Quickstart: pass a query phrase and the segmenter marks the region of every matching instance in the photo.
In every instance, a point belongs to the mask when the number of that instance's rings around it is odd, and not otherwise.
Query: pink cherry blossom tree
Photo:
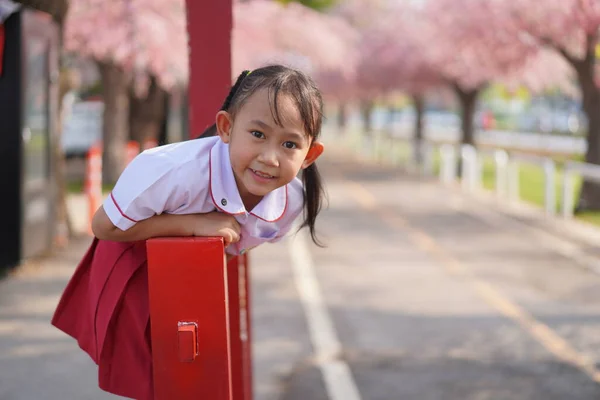
[[[129,91],[132,81],[139,92],[143,92],[153,78],[161,88],[169,88],[187,78],[187,38],[185,14],[185,6],[183,0],[72,0],[65,20],[65,49],[97,60],[100,71],[105,109],[103,123],[103,179],[107,182],[115,182],[122,170],[125,160],[125,144],[128,137],[129,99]]]
[[[596,61],[596,53],[598,44],[600,24],[600,0],[547,0],[543,1],[527,0],[488,0],[488,14],[491,12],[504,18],[504,23],[538,46],[554,50],[564,58],[572,68],[577,79],[581,95],[583,108],[588,120],[587,151],[585,157],[586,162],[600,165],[600,103],[600,89]],[[600,210],[600,186],[586,180],[582,188],[578,210]]]
[[[369,122],[374,98],[382,86],[377,83],[373,87],[373,80],[365,75],[371,67],[377,64],[378,55],[369,49],[379,46],[382,40],[377,33],[384,30],[377,26],[388,20],[386,12],[392,3],[388,0],[346,0],[340,2],[332,9],[327,12],[343,19],[353,28],[357,38],[355,46],[356,50],[352,62],[356,66],[350,75],[338,70],[319,70],[318,79],[321,87],[326,97],[330,103],[337,103],[339,108],[338,115],[338,124],[342,132],[345,126],[347,103],[352,102],[359,102],[364,124],[365,132],[370,132]],[[374,60],[368,59],[375,56]]]
[[[452,88],[456,94],[462,109],[462,143],[474,144],[474,119],[477,97],[490,81],[498,81],[529,87],[533,90],[540,90],[556,84],[569,84],[563,63],[556,63],[556,59],[519,35],[519,30],[507,24],[502,15],[488,13],[483,2],[476,0],[439,0],[427,2],[403,2],[368,0],[349,0],[335,10],[349,20],[361,30],[360,59],[358,65],[354,93],[367,100],[372,99],[392,90],[401,90],[411,95],[417,112],[415,138],[418,143],[422,138],[424,95],[429,89],[446,85]],[[550,62],[554,68],[542,68]]]
[[[443,78],[454,91],[461,106],[462,143],[474,145],[474,119],[478,96],[491,80],[502,80],[521,72],[528,59],[536,55],[536,48],[519,37],[518,31],[506,25],[504,19],[498,15],[487,11],[485,1],[471,0],[437,0],[427,3],[425,10],[428,16],[427,28],[421,31],[430,45],[427,47],[428,57]]]
[[[127,93],[132,77],[137,89],[158,88],[166,89],[187,79],[187,38],[184,0],[73,0],[65,29],[67,49],[94,58],[99,63],[104,89],[105,110],[104,123],[104,175],[109,182],[117,179],[123,164],[123,151],[128,129],[127,120],[129,103]],[[321,69],[340,69],[346,75],[352,72],[353,30],[343,19],[323,14],[296,3],[285,5],[270,0],[254,0],[250,2],[234,2],[233,53],[234,75],[245,69],[251,69],[270,62],[280,62],[301,68],[314,73]]]
[[[425,20],[422,10],[403,3],[401,7],[389,8],[377,19],[377,23],[367,29],[362,36],[361,56],[357,73],[357,84],[362,90],[362,94],[368,98],[384,96],[390,92],[401,91],[411,96],[416,114],[414,136],[416,147],[419,148],[423,138],[423,117],[425,105],[425,96],[428,90],[440,86],[444,83],[437,67],[428,56],[426,36],[419,34],[426,28],[424,24]]]
[[[245,69],[252,69],[268,63],[278,62],[302,69],[312,73],[322,70],[336,69],[347,75],[352,72],[354,52],[357,36],[353,28],[342,19],[334,16],[318,12],[298,3],[292,3],[285,5],[269,0],[255,0],[247,2],[234,2],[234,26],[232,38],[232,50],[234,75]]]

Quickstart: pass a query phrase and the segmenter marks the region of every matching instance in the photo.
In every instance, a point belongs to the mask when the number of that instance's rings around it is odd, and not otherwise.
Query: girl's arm
[[[136,223],[130,228],[124,231],[115,227],[101,206],[95,214],[92,221],[92,230],[97,239],[116,241],[133,241],[144,240],[154,237],[181,236],[223,236],[226,246],[239,240],[240,226],[233,216],[227,214],[215,212],[203,214],[187,214],[183,215],[165,214],[156,215]]]

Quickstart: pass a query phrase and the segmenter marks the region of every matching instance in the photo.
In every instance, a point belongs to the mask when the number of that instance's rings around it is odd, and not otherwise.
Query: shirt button
[[[224,198],[222,200],[221,198],[221,203],[224,207],[225,206],[227,205],[227,200]]]

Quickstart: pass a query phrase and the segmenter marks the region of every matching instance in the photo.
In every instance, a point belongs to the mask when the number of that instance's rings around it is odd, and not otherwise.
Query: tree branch
[[[577,67],[582,61],[578,59],[572,55],[563,47],[551,39],[547,37],[539,37],[540,43],[544,45],[553,49],[558,52],[573,66]]]

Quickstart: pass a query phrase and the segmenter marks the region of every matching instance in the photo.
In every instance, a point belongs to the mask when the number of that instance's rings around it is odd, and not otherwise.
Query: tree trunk
[[[363,125],[364,134],[368,136],[372,136],[372,132],[371,130],[372,126],[371,121],[371,116],[374,105],[373,101],[368,100],[361,102],[360,107]]]
[[[163,117],[160,123],[158,137],[158,145],[161,146],[169,143],[169,136],[174,136],[170,134],[169,115],[171,111],[170,107],[171,99],[171,93],[165,91],[163,96],[162,113]]]
[[[424,141],[424,134],[423,130],[424,126],[424,117],[425,105],[424,96],[420,95],[413,95],[412,98],[413,104],[415,111],[415,127],[413,140],[414,152],[414,158],[415,164],[419,167],[423,165],[424,159],[423,145]]]
[[[594,79],[595,59],[595,41],[591,41],[593,45],[589,45],[587,54],[584,60],[574,65],[577,72],[578,81],[581,88],[583,108],[588,120],[587,145],[587,150],[585,156],[586,163],[600,164],[600,90],[597,86]],[[600,210],[600,185],[587,180],[584,180],[578,204],[575,210],[575,212]]]
[[[461,87],[457,84],[454,84],[453,86],[461,107],[461,133],[462,131],[461,143],[475,146],[474,133],[475,135],[474,126],[474,118],[477,99],[482,88],[480,87],[468,90]]]
[[[345,131],[347,118],[347,104],[343,101],[341,102],[340,102],[338,106],[337,123],[340,133],[342,133]]]
[[[102,169],[103,183],[112,184],[116,182],[125,165],[126,144],[129,133],[128,127],[129,107],[129,79],[122,69],[115,65],[109,62],[98,62],[102,81],[104,106],[103,121],[103,148]]]
[[[391,137],[393,136],[394,122],[396,111],[396,107],[394,103],[390,100],[388,104],[386,109],[387,113],[386,118],[384,125],[384,129],[387,133],[387,135]]]
[[[129,92],[130,108],[129,117],[130,139],[142,144],[149,139],[158,140],[162,125],[166,116],[165,103],[167,93],[157,85],[155,77],[151,77],[150,84],[147,95],[142,98],[137,97],[131,88]]]

